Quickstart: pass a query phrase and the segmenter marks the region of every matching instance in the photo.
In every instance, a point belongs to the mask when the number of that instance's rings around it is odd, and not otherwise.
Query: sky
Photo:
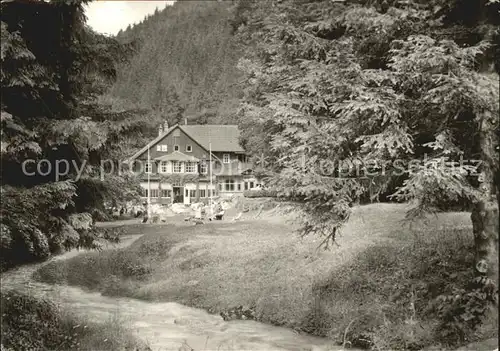
[[[106,1],[98,0],[90,3],[86,8],[87,24],[91,26],[94,30],[100,33],[113,35],[117,34],[120,29],[125,29],[129,24],[133,24],[139,22],[146,16],[153,13],[157,7],[160,11],[168,5],[172,5],[174,1]]]

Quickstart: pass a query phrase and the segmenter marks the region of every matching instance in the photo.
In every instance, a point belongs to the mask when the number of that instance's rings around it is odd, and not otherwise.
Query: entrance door
[[[184,191],[183,187],[173,187],[173,203],[183,203],[184,201]]]

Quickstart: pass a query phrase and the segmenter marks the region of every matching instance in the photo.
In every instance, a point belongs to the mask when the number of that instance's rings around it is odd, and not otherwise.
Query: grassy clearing
[[[111,320],[106,323],[100,324],[90,323],[69,313],[62,311],[54,304],[45,300],[40,300],[33,297],[11,292],[1,293],[2,327],[2,350],[74,350],[89,351],[106,349],[107,350],[116,350],[145,351],[149,349],[146,345],[134,339],[129,332],[122,327],[120,322],[116,320]]]
[[[472,237],[469,215],[465,213],[448,213],[408,226],[403,223],[405,209],[404,205],[376,204],[357,208],[339,240],[340,246],[328,251],[318,250],[320,238],[312,236],[301,239],[293,231],[294,227],[275,220],[212,223],[201,226],[172,226],[147,227],[148,233],[125,249],[82,255],[66,261],[47,264],[38,273],[38,280],[82,286],[110,294],[150,300],[173,301],[219,313],[240,305],[254,309],[257,320],[332,338],[353,346],[386,349],[417,349],[442,342],[449,346],[497,336],[497,318],[493,318],[477,330],[447,330],[442,327],[442,319],[431,303],[439,295],[453,293],[472,279]]]

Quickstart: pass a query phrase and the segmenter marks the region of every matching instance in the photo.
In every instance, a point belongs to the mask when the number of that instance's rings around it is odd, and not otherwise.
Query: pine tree
[[[116,64],[129,56],[131,48],[119,44],[113,39],[95,33],[85,26],[82,7],[84,2],[66,1],[68,2],[14,1],[2,2],[1,27],[2,50],[1,57],[2,109],[1,113],[2,135],[1,161],[2,165],[2,191],[1,226],[2,269],[24,262],[42,259],[65,248],[78,247],[99,247],[94,239],[99,235],[92,227],[92,212],[97,209],[102,210],[106,200],[132,200],[139,189],[132,180],[115,174],[100,180],[100,160],[119,150],[122,136],[144,127],[144,122],[137,118],[138,110],[116,111],[102,104],[99,99],[116,77]],[[55,172],[57,164],[62,175]]]
[[[351,206],[369,191],[386,192],[389,186],[397,186],[391,191],[393,200],[414,201],[415,207],[407,213],[410,217],[442,210],[448,203],[463,203],[471,210],[476,252],[476,274],[487,277],[488,284],[498,285],[498,131],[499,111],[498,72],[492,71],[492,62],[498,59],[498,9],[498,1],[482,1],[473,6],[468,1],[436,2],[427,4],[395,2],[390,6],[379,1],[363,5],[324,1],[273,1],[253,4],[252,11],[243,10],[238,36],[252,44],[239,65],[246,73],[245,103],[242,107],[245,123],[270,131],[258,140],[245,139],[255,151],[265,142],[276,156],[271,181],[282,197],[301,203],[304,213],[303,233],[324,234],[326,244],[334,240],[338,231],[348,219]],[[481,166],[469,160],[482,160]]]

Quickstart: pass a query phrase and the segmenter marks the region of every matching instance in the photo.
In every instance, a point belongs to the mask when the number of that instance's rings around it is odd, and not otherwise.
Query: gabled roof
[[[209,149],[209,145],[211,142],[211,148],[213,152],[244,152],[243,148],[239,145],[239,138],[240,134],[238,126],[234,125],[181,125],[180,128],[193,139],[203,146],[207,150]]]
[[[165,132],[154,139],[144,147],[129,158],[126,162],[129,162],[135,159],[148,150],[148,148],[152,148],[166,136],[178,127],[180,129],[201,146],[207,151],[211,148],[212,152],[233,152],[242,153],[246,151],[239,145],[239,138],[240,134],[238,126],[234,125],[174,125]]]
[[[172,153],[155,158],[155,160],[160,161],[189,161],[196,162],[200,161],[199,159],[191,155],[187,155],[183,153],[178,151],[177,151],[172,152]]]

